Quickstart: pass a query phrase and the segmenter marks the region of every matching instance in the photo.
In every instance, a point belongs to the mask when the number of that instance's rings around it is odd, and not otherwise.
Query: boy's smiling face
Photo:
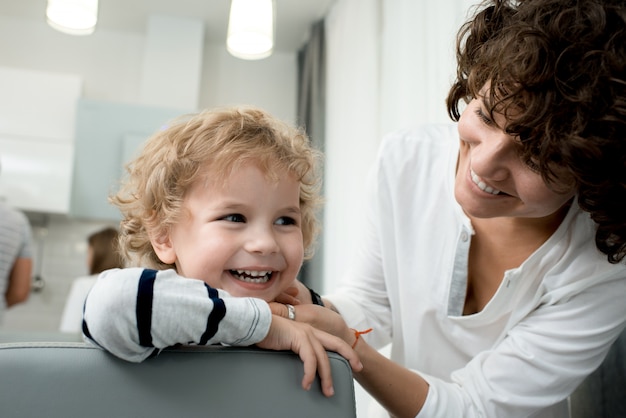
[[[246,163],[236,167],[223,181],[211,181],[210,174],[191,186],[184,200],[181,218],[164,236],[151,239],[156,253],[164,263],[175,264],[179,274],[185,277],[203,280],[212,287],[223,289],[235,296],[250,296],[272,301],[294,282],[303,261],[304,252],[300,208],[300,182],[288,172],[280,172],[277,181],[270,180],[254,163]]]

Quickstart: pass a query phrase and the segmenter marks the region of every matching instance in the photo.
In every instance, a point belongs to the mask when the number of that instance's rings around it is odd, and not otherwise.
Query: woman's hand
[[[349,328],[341,316],[336,312],[330,309],[318,305],[308,304],[301,304],[294,307],[295,313],[295,321],[306,323],[317,329],[322,330],[329,334],[339,337],[352,347],[355,339],[354,331]],[[288,307],[285,304],[274,302],[268,303],[273,314],[285,318],[289,317]]]
[[[354,376],[363,388],[368,392],[394,417],[414,417],[418,414],[424,403],[429,389],[428,383],[418,374],[390,360],[368,344],[364,339],[359,339],[356,332],[348,327],[340,315],[331,309],[316,305],[302,304],[295,306],[295,321],[290,321],[286,319],[289,315],[287,306],[275,302],[269,304],[274,317],[281,316],[283,320],[291,322],[306,322],[318,330],[322,329],[327,333],[341,337],[343,343],[357,351],[359,368],[353,366]]]
[[[325,396],[334,395],[330,363],[326,350],[334,351],[341,355],[348,360],[354,372],[359,372],[363,367],[356,353],[346,342],[339,338],[307,324],[290,320],[278,315],[273,315],[269,332],[265,339],[256,345],[261,348],[276,350],[290,350],[298,354],[304,365],[304,376],[302,382],[302,386],[305,390],[309,390],[316,376],[316,370],[320,377],[322,390]]]

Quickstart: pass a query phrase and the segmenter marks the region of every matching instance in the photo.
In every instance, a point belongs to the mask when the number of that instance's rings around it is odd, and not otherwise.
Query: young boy
[[[102,274],[85,302],[83,332],[87,340],[128,361],[140,362],[165,348],[179,344],[223,344],[239,346],[256,345],[263,348],[295,351],[304,362],[303,388],[309,388],[318,370],[325,395],[332,396],[332,383],[326,349],[338,352],[349,360],[355,372],[360,370],[359,360],[347,343],[315,328],[271,314],[268,304],[294,283],[304,258],[310,256],[317,229],[315,212],[319,199],[318,153],[311,147],[305,134],[254,108],[230,108],[200,113],[174,123],[149,139],[140,155],[128,165],[128,173],[118,194],[110,199],[123,213],[120,231],[120,250],[128,262],[128,268],[110,270]]]

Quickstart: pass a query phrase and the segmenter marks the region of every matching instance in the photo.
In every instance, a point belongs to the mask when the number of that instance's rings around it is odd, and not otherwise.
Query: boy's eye
[[[281,217],[276,220],[275,224],[280,225],[297,225],[297,221],[294,218],[285,216],[286,217]]]
[[[243,215],[239,214],[229,214],[231,215],[227,215],[221,218],[221,220],[229,221],[230,222],[245,223],[246,219]]]

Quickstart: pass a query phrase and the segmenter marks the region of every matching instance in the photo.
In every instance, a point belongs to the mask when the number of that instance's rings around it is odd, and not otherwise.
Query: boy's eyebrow
[[[301,210],[299,206],[291,206],[284,208],[284,210],[289,213],[293,213],[299,215],[301,214]]]
[[[217,205],[223,210],[232,210],[234,211],[248,208],[252,206],[252,205],[244,203],[228,202],[224,202]],[[299,206],[287,206],[279,210],[298,215],[302,214]]]
[[[231,202],[225,201],[227,202],[218,202],[218,206],[224,209],[232,209],[234,210],[248,207],[251,205],[240,203]]]

